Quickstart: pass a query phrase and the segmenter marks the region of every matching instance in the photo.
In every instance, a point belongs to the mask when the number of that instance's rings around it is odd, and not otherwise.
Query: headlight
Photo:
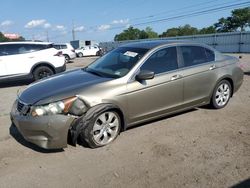
[[[73,97],[60,101],[51,103],[46,105],[38,106],[33,106],[31,109],[31,115],[34,116],[55,115],[53,114],[65,114],[70,113],[74,115],[82,115],[85,111],[86,113],[87,108],[83,101],[78,99],[77,97]]]

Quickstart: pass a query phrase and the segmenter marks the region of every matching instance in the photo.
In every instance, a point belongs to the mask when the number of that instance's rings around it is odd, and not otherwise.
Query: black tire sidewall
[[[220,109],[225,107],[228,103],[232,94],[232,87],[229,81],[225,80],[221,80],[216,86],[214,90],[211,102],[212,107],[216,109]],[[216,101],[215,98],[216,100],[216,93],[219,87],[223,84],[226,83],[229,87],[230,92],[229,94],[229,98],[226,103],[222,106],[219,106]]]
[[[44,71],[45,70],[49,72],[50,72],[50,76],[54,74],[53,70],[49,67],[47,66],[38,66],[40,67],[35,68],[33,72],[33,78],[36,80],[42,79],[41,77],[40,79],[39,73],[43,70]],[[45,78],[44,76],[43,78]]]

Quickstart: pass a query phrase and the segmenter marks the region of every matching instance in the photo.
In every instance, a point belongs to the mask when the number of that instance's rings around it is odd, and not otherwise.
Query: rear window
[[[191,66],[197,65],[208,62],[213,61],[214,61],[214,52],[210,50],[200,46],[183,46],[179,47],[181,48],[184,64],[186,67]]]

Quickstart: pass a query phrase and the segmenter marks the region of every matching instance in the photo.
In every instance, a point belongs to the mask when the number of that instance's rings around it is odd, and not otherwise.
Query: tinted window
[[[20,53],[18,52],[18,48],[22,47],[21,46],[20,44],[10,44],[6,45],[2,45],[1,54],[4,55],[12,55]]]
[[[141,70],[147,70],[152,71],[156,74],[157,74],[169,71],[174,70],[178,68],[177,60],[177,56],[176,47],[171,47],[164,49],[160,50],[155,53],[142,65]]]
[[[187,66],[192,66],[197,65],[208,62],[213,61],[214,61],[215,57],[214,52],[210,50],[203,47],[197,46],[182,46],[181,49],[184,62],[184,65]]]
[[[215,61],[215,56],[214,52],[206,48],[205,49],[204,47],[207,58],[207,60],[208,62],[213,61]]]
[[[55,45],[54,43],[53,47],[59,50],[60,49],[60,45]]]
[[[67,49],[67,46],[65,45],[61,45],[61,49]]]

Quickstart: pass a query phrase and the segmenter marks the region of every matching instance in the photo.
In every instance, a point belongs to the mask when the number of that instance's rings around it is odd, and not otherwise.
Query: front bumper
[[[63,148],[67,147],[67,141],[68,131],[71,125],[75,118],[74,118],[70,116],[62,115],[56,115],[36,117],[29,116],[29,115],[25,116],[21,115],[18,111],[16,107],[17,107],[17,101],[16,101],[13,106],[10,114],[12,122],[15,124],[19,131],[26,140],[41,147],[45,149],[56,149]]]

